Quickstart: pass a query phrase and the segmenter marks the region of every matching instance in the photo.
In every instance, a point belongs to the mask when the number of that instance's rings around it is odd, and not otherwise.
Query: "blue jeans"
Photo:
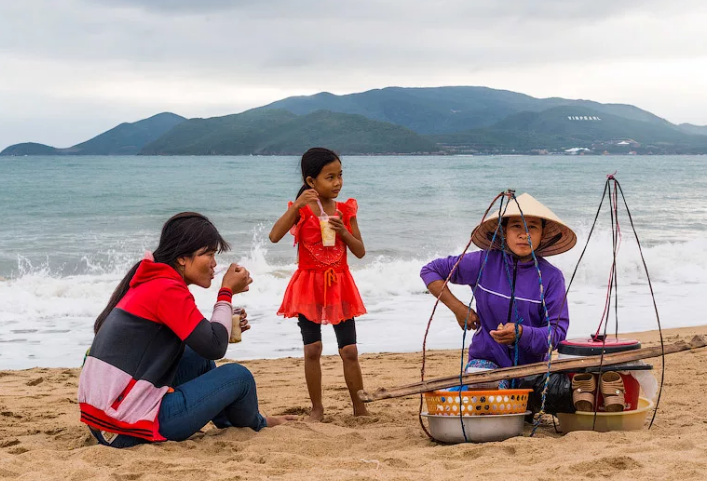
[[[500,367],[498,365],[491,361],[480,359],[472,359],[474,358],[468,360],[465,371],[469,373],[468,368],[494,369],[498,369]],[[501,380],[498,385],[498,389],[510,389],[512,384],[507,380]],[[449,391],[469,391],[469,387],[467,385],[461,386],[462,387],[457,386],[447,389]]]
[[[173,385],[174,392],[166,394],[162,401],[158,416],[160,434],[168,440],[179,441],[187,439],[212,420],[218,428],[235,427],[249,427],[257,432],[267,425],[265,419],[258,411],[258,404],[255,380],[248,369],[238,364],[232,363],[216,367],[214,361],[203,358],[187,346],[178,367]],[[129,447],[148,442],[144,439],[119,434],[109,445],[98,431],[91,430],[100,443],[118,448]]]

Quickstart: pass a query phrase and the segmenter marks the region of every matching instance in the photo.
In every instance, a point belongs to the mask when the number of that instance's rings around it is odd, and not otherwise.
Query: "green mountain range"
[[[57,148],[35,143],[23,143],[13,145],[3,150],[0,155],[135,155],[146,145],[160,137],[187,119],[175,114],[166,112],[132,123],[123,123],[91,139],[68,148]]]
[[[256,109],[239,114],[207,119],[193,119],[180,124],[165,135],[148,145],[141,151],[140,155],[246,155],[251,154],[274,155],[299,155],[313,145],[325,145],[339,152],[358,154],[437,152],[435,144],[409,129],[389,123],[374,121],[359,115],[353,115],[320,110],[300,116],[285,110]]]
[[[707,135],[707,126],[699,126],[687,123],[683,123],[678,126],[685,132],[694,134],[699,135]]]
[[[6,148],[0,155],[104,154],[117,155],[220,155],[279,154],[298,155],[311,146],[323,145],[345,154],[497,153],[540,153],[584,150],[596,153],[707,153],[707,127],[686,124],[676,125],[636,106],[557,98],[539,99],[518,93],[481,87],[389,88],[339,96],[328,93],[288,98],[243,113],[205,119],[185,119],[174,114],[165,113],[131,124],[123,124],[84,143],[63,150],[34,143],[19,144]]]
[[[620,117],[584,107],[562,106],[539,112],[523,112],[511,115],[490,127],[453,133],[430,136],[442,149],[451,152],[507,152],[511,151],[528,152],[544,150],[561,151],[572,148],[580,148],[617,153],[633,151],[644,153],[694,153],[705,152],[707,145],[707,136],[687,133],[677,126],[659,121],[648,122]]]
[[[287,98],[262,107],[264,109],[284,109],[299,115],[307,114],[317,110],[323,110],[362,115],[368,118],[401,125],[421,134],[451,133],[471,129],[491,126],[513,114],[526,111],[537,112],[560,106],[584,107],[629,119],[664,125],[672,125],[667,121],[634,106],[617,104],[605,104],[584,100],[571,100],[559,98],[538,99],[524,94],[484,87],[462,87],[408,88],[390,87],[342,96],[325,93],[308,96]]]

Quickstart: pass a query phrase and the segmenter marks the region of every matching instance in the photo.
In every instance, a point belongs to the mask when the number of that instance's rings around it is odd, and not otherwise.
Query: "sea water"
[[[243,334],[243,342],[230,347],[226,357],[238,359],[302,356],[301,337],[295,320],[275,316],[288,281],[296,266],[296,250],[289,234],[276,246],[266,237],[274,221],[283,213],[301,185],[297,157],[64,157],[0,157],[0,370],[42,366],[79,366],[93,336],[92,326],[120,279],[145,251],[155,249],[161,226],[172,214],[195,210],[208,216],[234,248],[218,257],[221,266],[236,261],[249,269],[254,280],[249,292],[236,296],[235,302],[246,309],[253,329]],[[476,157],[371,156],[343,158],[344,184],[339,200],[358,199],[358,219],[367,253],[361,261],[349,254],[351,269],[369,313],[356,320],[361,352],[419,351],[434,301],[419,278],[420,267],[436,257],[459,254],[494,196],[507,188],[529,193],[549,207],[578,234],[578,245],[572,251],[547,259],[564,271],[567,281],[573,272],[600,202],[607,175],[616,172],[629,206],[648,267],[663,327],[691,326],[707,322],[698,301],[707,289],[707,156],[490,156]],[[612,256],[611,220],[607,201],[569,294],[570,336],[584,336],[596,330],[603,311]],[[619,209],[621,240],[618,256],[619,331],[628,332],[657,328],[656,317],[638,247],[622,202]],[[441,305],[430,328],[429,348],[461,348],[462,332],[448,310]],[[209,290],[192,287],[198,306],[209,317],[220,282],[218,275]],[[324,354],[337,353],[332,328],[324,327]],[[470,289],[453,285],[452,290],[465,302],[470,300]]]

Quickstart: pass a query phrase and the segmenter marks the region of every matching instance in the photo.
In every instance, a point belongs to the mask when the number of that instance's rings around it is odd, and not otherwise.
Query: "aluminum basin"
[[[464,433],[461,428],[463,423],[467,441],[480,443],[487,442],[502,441],[509,438],[521,435],[523,431],[524,419],[531,412],[526,410],[526,413],[482,416],[465,416],[461,418],[457,416],[446,416],[422,414],[428,421],[430,433],[435,440],[445,443],[465,443]]]

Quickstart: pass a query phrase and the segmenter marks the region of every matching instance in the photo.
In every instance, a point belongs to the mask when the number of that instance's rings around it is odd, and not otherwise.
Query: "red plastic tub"
[[[640,349],[641,345],[638,340],[626,339],[607,338],[605,343],[599,339],[588,338],[582,339],[565,340],[561,342],[558,347],[558,359],[567,358],[600,355],[603,349],[605,354],[627,351],[631,350]],[[622,367],[617,367],[616,371],[620,374],[624,384],[625,391],[624,395],[625,399],[624,411],[636,410],[639,405],[640,386],[637,380],[626,371],[622,371]],[[597,412],[604,412],[603,397],[599,390],[597,405]],[[570,379],[575,373],[570,373]],[[597,382],[597,391],[599,388],[599,382]],[[603,368],[605,373],[607,368]]]

